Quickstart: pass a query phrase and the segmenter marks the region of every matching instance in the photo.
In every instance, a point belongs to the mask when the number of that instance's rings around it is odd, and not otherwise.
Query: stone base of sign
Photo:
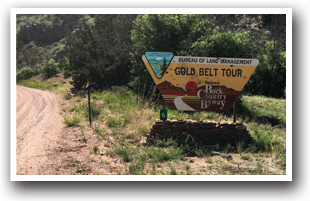
[[[210,144],[220,144],[229,143],[234,144],[234,143],[243,141],[245,144],[249,144],[253,140],[251,136],[246,128],[243,123],[221,122],[204,121],[184,120],[166,120],[164,121],[160,120],[156,120],[155,124],[152,127],[147,135],[147,138],[150,143],[154,142],[155,139],[164,140],[173,139],[179,141],[184,141],[189,135],[193,138],[197,144],[201,145]]]

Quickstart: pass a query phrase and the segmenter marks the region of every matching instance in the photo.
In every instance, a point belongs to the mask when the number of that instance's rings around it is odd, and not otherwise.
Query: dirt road
[[[48,158],[55,148],[60,137],[62,128],[66,126],[62,123],[62,118],[59,112],[59,105],[62,99],[61,96],[49,91],[44,91],[20,86],[16,86],[16,161],[16,175],[33,175],[52,174],[47,167],[52,163]]]

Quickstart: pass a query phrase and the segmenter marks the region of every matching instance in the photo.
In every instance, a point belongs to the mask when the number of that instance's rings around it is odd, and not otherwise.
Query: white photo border
[[[11,8],[10,31],[10,98],[11,102],[10,114],[10,180],[13,181],[292,181],[292,8],[162,8],[158,9],[150,8]],[[132,175],[16,175],[16,15],[18,14],[286,14],[286,175],[140,175],[136,176]]]

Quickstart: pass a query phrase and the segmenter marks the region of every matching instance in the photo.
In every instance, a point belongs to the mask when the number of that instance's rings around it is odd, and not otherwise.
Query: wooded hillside
[[[180,56],[228,57],[243,58],[258,58],[260,63],[243,90],[242,94],[257,95],[265,95],[280,98],[285,97],[286,75],[286,15],[280,15],[190,15],[65,15],[17,15],[17,42],[16,51],[17,81],[29,78],[35,74],[43,74],[46,78],[55,75],[62,70],[66,77],[72,76],[74,86],[79,89],[84,85],[89,77],[95,89],[102,89],[117,85],[126,85],[138,93],[152,86],[153,82],[141,59],[145,51],[168,51]]]

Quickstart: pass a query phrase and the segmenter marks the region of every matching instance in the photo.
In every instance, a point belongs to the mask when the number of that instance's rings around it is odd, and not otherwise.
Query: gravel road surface
[[[53,152],[57,146],[57,141],[59,140],[62,130],[65,126],[62,121],[62,117],[59,113],[59,105],[62,100],[62,96],[53,92],[24,87],[17,85],[16,88],[16,175],[45,175],[52,174],[48,166],[52,163],[50,159]]]

